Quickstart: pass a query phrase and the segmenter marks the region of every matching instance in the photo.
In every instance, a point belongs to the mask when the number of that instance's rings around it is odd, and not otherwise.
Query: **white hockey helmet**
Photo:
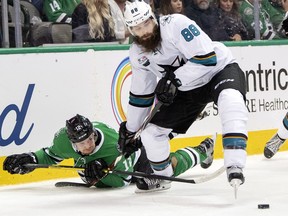
[[[135,26],[149,19],[150,18],[152,18],[155,22],[157,24],[156,18],[149,4],[141,0],[136,0],[133,2],[126,1],[126,3],[124,11],[124,16],[125,22],[131,33],[131,29],[130,28]]]

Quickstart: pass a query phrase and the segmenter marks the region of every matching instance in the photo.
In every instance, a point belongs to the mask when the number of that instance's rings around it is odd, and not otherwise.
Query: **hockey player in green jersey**
[[[113,129],[102,123],[98,122],[91,122],[85,116],[77,115],[66,121],[66,126],[57,131],[53,140],[53,144],[49,147],[43,148],[35,152],[12,155],[7,157],[4,162],[3,169],[12,174],[25,174],[34,170],[23,166],[27,163],[49,164],[49,165],[58,163],[65,159],[69,159],[73,158],[74,162],[74,166],[81,167],[85,167],[85,171],[79,171],[79,174],[83,181],[91,185],[95,184],[95,186],[100,187],[110,186],[113,187],[120,187],[126,185],[131,180],[131,176],[119,176],[115,174],[111,174],[107,175],[102,169],[113,168],[122,170],[133,171],[133,167],[136,163],[140,155],[141,151],[137,152],[126,160],[122,159],[116,162],[117,157],[120,155],[116,145],[118,137],[117,132]]]
[[[43,11],[48,20],[48,21],[52,22],[65,23],[72,23],[72,19],[71,16],[74,10],[79,3],[80,5],[81,0],[45,0],[43,4]]]
[[[10,155],[4,160],[3,169],[7,171],[11,174],[24,174],[32,172],[35,169],[24,166],[28,163],[55,165],[65,159],[74,159],[74,166],[80,167],[84,167],[85,171],[79,171],[79,175],[84,182],[90,185],[94,185],[97,187],[122,187],[128,185],[131,181],[131,176],[104,172],[107,168],[124,171],[137,171],[151,173],[152,171],[144,149],[139,138],[136,142],[140,149],[132,153],[126,158],[121,155],[117,147],[118,133],[113,129],[103,123],[97,122],[92,122],[85,117],[78,114],[66,121],[66,127],[61,128],[54,137],[52,146],[43,148],[35,152]],[[210,166],[213,160],[213,142],[210,138],[206,138],[198,147],[188,147],[177,151],[171,154],[172,161],[175,166],[175,175],[179,175],[188,169],[200,163],[203,168]]]
[[[285,16],[285,12],[282,8],[278,8],[278,9],[272,6],[270,2],[267,0],[261,0],[259,3],[259,10],[260,32],[260,39],[269,40],[279,39],[285,37],[283,32],[282,31],[282,22]],[[245,25],[250,35],[250,37],[255,37],[254,22],[254,9],[253,0],[244,0],[241,5],[239,9],[243,22]]]

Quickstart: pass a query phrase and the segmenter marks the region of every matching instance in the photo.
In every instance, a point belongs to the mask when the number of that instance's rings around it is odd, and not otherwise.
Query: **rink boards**
[[[1,127],[0,140],[0,164],[4,160],[5,156],[16,153],[34,151],[51,144],[54,134],[59,128],[64,126],[65,120],[78,113],[87,116],[92,120],[103,121],[117,130],[121,121],[125,120],[126,107],[128,102],[128,95],[132,72],[128,56],[128,46],[122,45],[92,45],[90,46],[80,46],[50,47],[0,50],[1,77],[0,82],[1,97],[0,108],[0,123]],[[227,43],[245,73],[247,80],[247,107],[249,111],[249,121],[248,125],[249,137],[247,150],[248,154],[262,154],[265,143],[275,132],[288,108],[288,70],[286,53],[288,46],[288,42],[247,42],[231,44]],[[221,127],[217,107],[209,103],[205,110],[209,116],[194,123],[186,134],[179,136],[171,141],[171,151],[190,145],[197,145],[203,138],[218,133],[217,139],[215,157],[223,158],[221,139]],[[0,184],[27,182],[66,176],[76,176],[75,172],[48,169],[35,171],[26,176],[10,175],[0,169]],[[287,150],[284,145],[283,150]]]

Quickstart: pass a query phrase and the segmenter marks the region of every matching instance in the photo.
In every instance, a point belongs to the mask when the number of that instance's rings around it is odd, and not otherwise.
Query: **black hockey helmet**
[[[93,126],[89,119],[85,117],[78,114],[77,115],[66,121],[66,125],[68,137],[71,142],[73,143],[80,142],[88,138],[93,132]]]

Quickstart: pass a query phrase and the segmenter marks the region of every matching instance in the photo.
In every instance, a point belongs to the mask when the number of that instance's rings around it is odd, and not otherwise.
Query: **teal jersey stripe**
[[[130,94],[129,99],[129,104],[133,106],[140,107],[148,107],[153,105],[154,99],[154,94],[153,96],[141,97],[133,95]]]
[[[201,64],[205,66],[215,66],[217,63],[217,58],[215,53],[211,54],[213,55],[205,56],[195,56],[188,60],[190,61],[190,62],[198,64]]]

